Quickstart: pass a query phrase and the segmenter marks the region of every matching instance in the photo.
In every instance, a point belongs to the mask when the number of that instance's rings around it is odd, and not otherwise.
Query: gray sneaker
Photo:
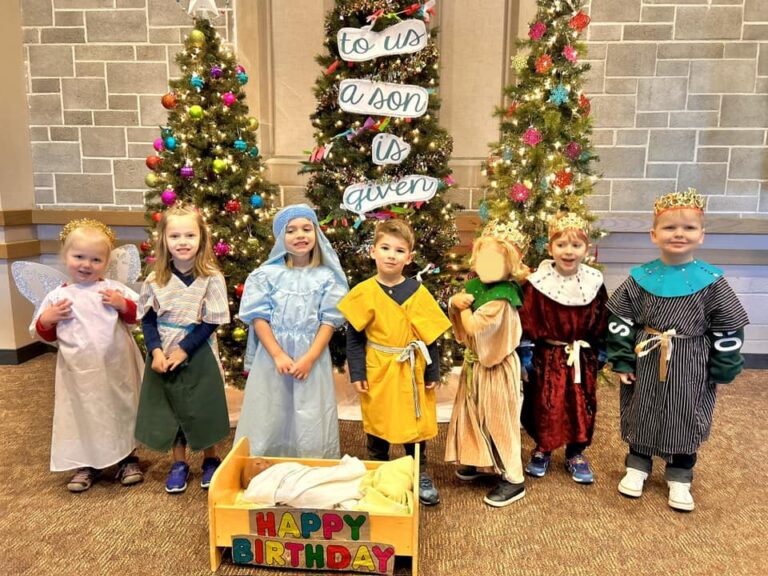
[[[439,493],[435,486],[430,476],[425,472],[420,472],[419,489],[419,499],[422,504],[429,506],[435,505],[439,503]]]

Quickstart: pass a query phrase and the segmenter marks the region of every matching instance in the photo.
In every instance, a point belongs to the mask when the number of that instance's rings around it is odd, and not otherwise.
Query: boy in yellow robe
[[[436,341],[450,326],[449,321],[427,289],[418,280],[402,276],[404,267],[412,261],[415,241],[413,230],[404,220],[392,219],[380,223],[376,229],[371,255],[376,264],[377,275],[356,285],[337,306],[350,324],[347,334],[347,352],[351,379],[361,398],[364,431],[367,435],[368,457],[373,460],[389,460],[389,444],[403,444],[407,454],[414,455],[415,443],[420,443],[420,476],[419,499],[425,505],[439,504],[439,494],[425,468],[426,441],[437,436],[436,399],[435,388],[439,380],[439,357]]]

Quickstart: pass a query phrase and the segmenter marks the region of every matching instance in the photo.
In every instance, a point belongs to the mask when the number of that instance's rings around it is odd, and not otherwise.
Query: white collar
[[[541,262],[537,270],[529,276],[528,280],[534,288],[544,295],[558,303],[568,306],[583,306],[593,301],[603,283],[603,274],[598,270],[587,265],[580,264],[576,274],[569,276],[564,276],[557,272],[554,260],[548,259]]]

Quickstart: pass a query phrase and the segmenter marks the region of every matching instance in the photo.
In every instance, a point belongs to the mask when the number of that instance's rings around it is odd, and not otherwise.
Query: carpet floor
[[[598,420],[594,444],[588,451],[597,480],[590,486],[576,485],[564,471],[562,451],[554,453],[551,469],[543,479],[527,479],[525,498],[503,509],[491,509],[481,499],[492,486],[491,480],[465,485],[453,476],[453,467],[442,461],[447,424],[440,426],[440,436],[428,446],[428,462],[441,493],[441,505],[422,509],[419,554],[421,576],[474,575],[586,575],[762,576],[768,569],[768,417],[768,388],[765,371],[745,371],[734,384],[721,390],[711,440],[702,447],[694,481],[695,512],[685,514],[669,510],[662,466],[658,461],[641,500],[624,499],[615,489],[623,473],[624,446],[618,433],[618,388],[607,384],[600,389]],[[100,575],[205,576],[209,571],[206,494],[199,486],[201,454],[192,455],[193,479],[185,494],[169,496],[162,489],[171,456],[139,450],[146,476],[145,483],[125,488],[114,482],[114,472],[108,469],[88,492],[72,495],[65,489],[70,474],[53,474],[48,471],[53,399],[54,354],[47,354],[19,366],[0,366],[0,461],[4,465],[0,498],[0,571],[4,574],[37,576]],[[364,457],[364,440],[360,422],[341,422],[341,451]],[[276,575],[296,573],[239,566],[226,559],[218,575]],[[409,574],[407,564],[399,564],[395,574]],[[524,444],[525,458],[532,445],[527,437]],[[220,447],[223,453],[231,444],[231,438]]]

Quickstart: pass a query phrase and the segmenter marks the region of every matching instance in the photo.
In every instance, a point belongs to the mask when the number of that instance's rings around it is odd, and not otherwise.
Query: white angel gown
[[[49,293],[37,309],[29,329],[32,336],[40,338],[35,328],[40,313],[52,304],[64,299],[72,301],[71,318],[58,323],[56,331],[58,351],[55,375],[55,394],[50,467],[51,471],[64,471],[82,467],[105,468],[118,462],[131,453],[136,445],[134,433],[142,371],[144,362],[128,328],[115,309],[104,304],[99,291],[109,289],[120,291],[125,298],[136,302],[139,296],[120,282],[107,279],[98,282],[60,286]]]

